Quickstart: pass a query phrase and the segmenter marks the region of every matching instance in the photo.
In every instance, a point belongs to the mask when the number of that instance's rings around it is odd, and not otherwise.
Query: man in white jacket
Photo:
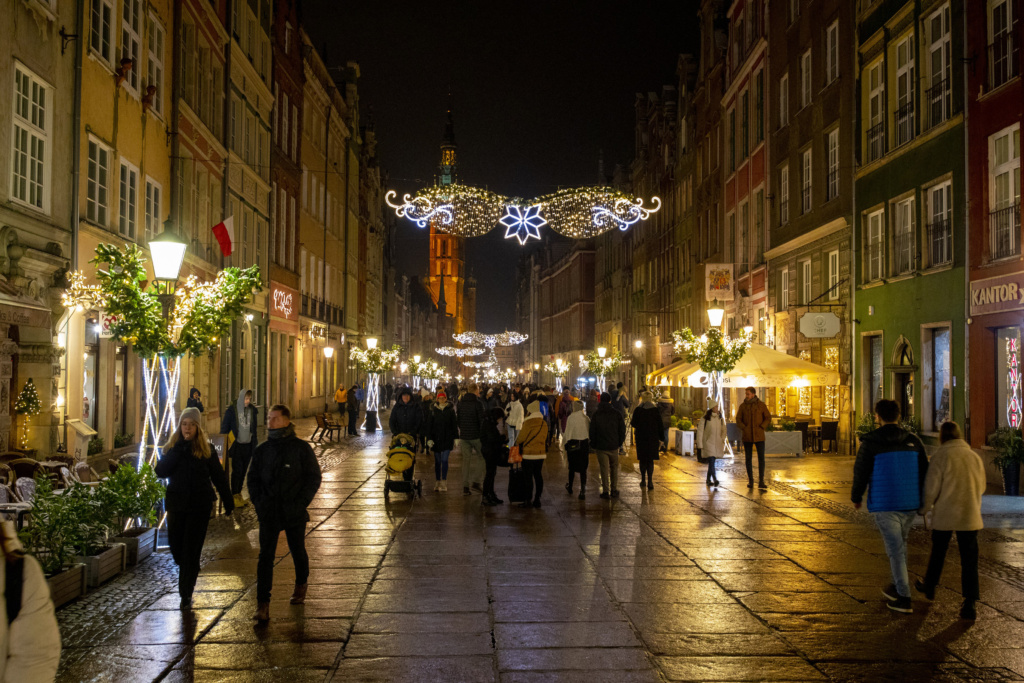
[[[510,449],[515,443],[517,434],[521,428],[525,417],[525,412],[521,401],[513,398],[509,403],[506,409],[506,426],[509,438],[508,443]]]
[[[934,597],[952,535],[956,533],[961,563],[961,589],[964,601],[960,611],[961,618],[971,620],[976,618],[975,602],[980,598],[978,568],[978,530],[983,528],[981,504],[987,481],[982,460],[962,438],[958,424],[946,421],[940,428],[940,447],[931,457],[926,477],[920,514],[932,513],[932,548],[925,579],[915,581],[915,587],[930,600]]]

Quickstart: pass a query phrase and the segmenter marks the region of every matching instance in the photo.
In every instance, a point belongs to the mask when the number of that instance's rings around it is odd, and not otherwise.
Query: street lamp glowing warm
[[[402,374],[405,374],[408,368],[408,364],[403,362],[400,366],[400,370]]]
[[[186,250],[187,243],[174,228],[172,222],[169,220],[164,223],[164,230],[148,243],[152,260],[155,279],[159,281],[173,282],[177,280]]]
[[[540,366],[539,363],[535,363],[534,365],[534,369],[537,370],[539,370]]]
[[[635,349],[639,349],[643,348],[643,344],[642,340],[638,339],[635,342]]]
[[[419,364],[421,357],[420,355],[414,355],[413,357],[414,363]]]
[[[328,359],[332,358],[334,354],[334,348],[330,346],[325,346],[323,349],[324,356]]]
[[[372,337],[365,340],[367,348],[371,351],[377,347],[378,339]]]
[[[584,360],[584,355],[582,354],[579,355],[579,360],[582,361]]]
[[[605,347],[600,347],[597,349],[599,357],[603,358],[605,357],[607,352],[607,348]]]
[[[719,327],[721,326],[725,311],[724,310],[716,299],[713,302],[712,307],[708,308],[707,312],[710,323],[712,327]]]
[[[743,327],[743,330],[746,335],[751,335],[753,331],[753,326],[749,324]]]

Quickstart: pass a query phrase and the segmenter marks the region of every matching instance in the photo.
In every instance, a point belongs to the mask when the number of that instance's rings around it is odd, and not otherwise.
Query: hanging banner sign
[[[272,316],[294,321],[298,320],[299,314],[298,307],[299,299],[299,295],[297,291],[280,283],[271,282],[271,312]]]
[[[100,329],[99,332],[99,338],[106,339],[113,338],[114,334],[111,328],[113,324],[117,322],[117,317],[104,311],[100,311],[98,316]]]
[[[841,322],[838,316],[831,312],[808,312],[801,317],[799,324],[801,334],[808,338],[832,338],[839,334],[841,326]]]
[[[706,300],[733,301],[735,296],[734,264],[708,263],[706,267]]]

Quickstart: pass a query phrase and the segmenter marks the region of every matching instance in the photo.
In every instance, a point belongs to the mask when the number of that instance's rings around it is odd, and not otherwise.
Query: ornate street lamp
[[[712,306],[707,311],[710,324],[713,327],[720,328],[721,326],[725,311],[716,298],[712,303]]]
[[[164,319],[169,317],[174,303],[174,290],[181,268],[187,246],[187,242],[176,230],[171,220],[167,220],[164,224],[164,230],[148,243],[153,267],[155,282],[159,300],[163,308]]]

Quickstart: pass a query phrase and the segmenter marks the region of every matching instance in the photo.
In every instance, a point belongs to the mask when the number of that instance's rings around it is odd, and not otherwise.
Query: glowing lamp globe
[[[540,366],[539,363],[535,363],[534,365],[534,369],[537,370],[539,370]]]
[[[635,349],[639,349],[643,348],[643,344],[642,340],[638,339],[635,342]]]
[[[419,355],[414,355],[413,357],[414,363],[418,364],[420,362],[421,358],[421,356]]]
[[[720,305],[716,299],[713,304],[707,311],[709,321],[712,327],[717,327],[721,326],[725,311]]]
[[[365,340],[367,348],[370,350],[376,349],[378,341],[377,338],[370,337]]]
[[[334,354],[334,348],[330,346],[325,346],[323,349],[324,356],[328,359],[332,358]]]
[[[607,352],[607,348],[605,347],[600,347],[597,349],[599,357],[603,358],[605,357]]]
[[[748,324],[743,327],[743,330],[746,335],[748,335],[752,334],[753,330],[753,326]]]
[[[172,282],[177,280],[187,247],[187,243],[174,228],[170,221],[164,223],[164,230],[148,243],[153,265],[155,280]]]

